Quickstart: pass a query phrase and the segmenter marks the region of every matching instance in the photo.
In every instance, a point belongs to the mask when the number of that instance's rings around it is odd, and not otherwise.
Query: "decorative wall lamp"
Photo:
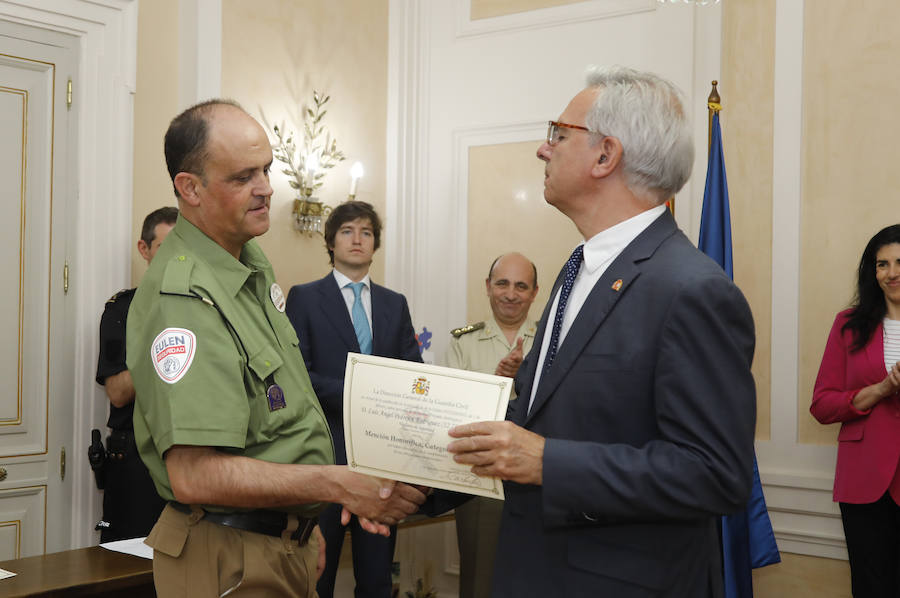
[[[303,144],[299,147],[294,143],[294,133],[284,130],[284,124],[271,127],[277,142],[272,145],[274,158],[286,166],[281,172],[288,176],[290,186],[298,192],[299,197],[295,199],[292,212],[294,229],[308,236],[321,233],[324,220],[331,211],[331,207],[323,204],[313,193],[323,185],[326,172],[345,159],[344,154],[337,149],[336,141],[321,122],[327,112],[324,107],[331,97],[327,95],[322,96],[313,90],[313,106],[305,109],[303,128]],[[352,186],[351,195],[355,193],[355,186]]]

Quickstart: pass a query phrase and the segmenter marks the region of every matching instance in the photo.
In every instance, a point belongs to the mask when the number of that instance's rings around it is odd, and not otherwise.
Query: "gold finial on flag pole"
[[[721,110],[721,100],[717,88],[718,80],[714,80],[710,83],[713,85],[707,101],[708,109],[708,153],[711,146],[712,123],[713,115]]]

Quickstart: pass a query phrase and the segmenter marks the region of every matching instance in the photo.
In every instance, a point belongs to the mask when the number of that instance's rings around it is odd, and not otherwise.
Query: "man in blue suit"
[[[355,352],[422,362],[405,296],[371,282],[368,273],[374,253],[380,246],[381,221],[371,204],[359,201],[349,201],[335,207],[325,223],[325,243],[334,270],[318,281],[292,287],[287,298],[286,312],[296,330],[305,364],[331,430],[337,464],[346,464],[343,424],[343,386],[347,353]],[[394,526],[389,538],[365,533],[354,515],[348,525],[351,531],[354,573],[356,582],[355,594],[357,598],[389,598],[392,590],[391,571],[396,535]],[[326,541],[326,567],[317,585],[320,598],[331,598],[346,527],[340,521],[341,505],[331,505],[320,515],[319,524]]]
[[[664,203],[684,186],[693,163],[693,132],[677,87],[657,76],[619,67],[589,70],[586,86],[551,125],[537,156],[545,162],[544,199],[572,220],[584,238],[560,273],[540,321],[534,347],[520,367],[517,379],[518,399],[512,403],[507,421],[466,424],[451,430],[450,451],[477,474],[504,478],[506,495],[494,575],[494,598],[541,596],[641,598],[713,598],[723,595],[716,521],[720,515],[744,508],[752,486],[755,388],[750,370],[755,340],[752,316],[743,296],[717,264],[698,251],[679,230]]]

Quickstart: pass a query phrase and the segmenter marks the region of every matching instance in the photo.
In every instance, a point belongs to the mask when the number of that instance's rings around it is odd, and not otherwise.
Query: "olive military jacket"
[[[510,345],[505,335],[492,317],[484,322],[468,326],[452,331],[452,337],[447,352],[446,362],[448,367],[490,374],[494,374],[497,364],[514,348],[515,344]],[[516,336],[523,338],[523,357],[531,351],[537,327],[536,322],[527,318],[522,324]]]

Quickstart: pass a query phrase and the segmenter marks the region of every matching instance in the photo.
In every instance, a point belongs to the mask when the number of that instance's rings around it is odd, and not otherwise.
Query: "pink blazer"
[[[876,502],[888,489],[895,502],[900,503],[900,399],[897,394],[885,398],[868,411],[860,411],[852,406],[851,400],[863,387],[882,381],[887,374],[884,362],[883,341],[883,326],[879,324],[868,344],[862,349],[851,353],[852,333],[841,331],[850,310],[845,310],[837,315],[829,335],[815,385],[810,412],[820,423],[827,424],[841,422],[833,496],[835,501],[859,504]]]

